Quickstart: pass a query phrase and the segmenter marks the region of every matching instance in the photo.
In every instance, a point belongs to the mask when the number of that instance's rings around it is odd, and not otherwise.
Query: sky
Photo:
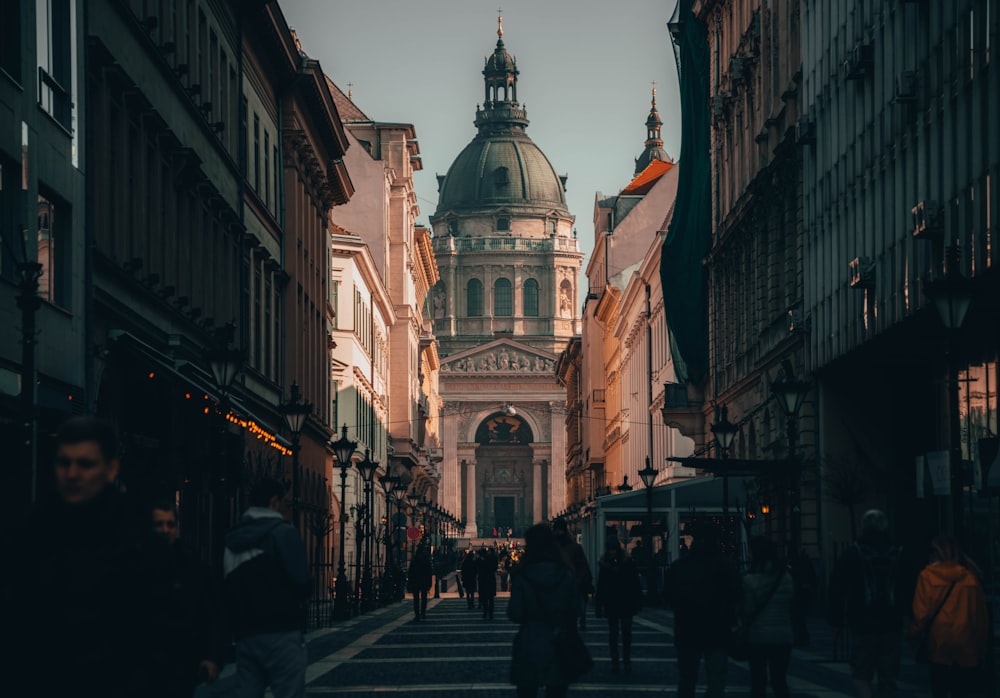
[[[567,202],[575,219],[581,249],[588,254],[593,246],[593,207],[596,191],[608,196],[618,193],[633,178],[634,160],[643,150],[653,80],[663,125],[662,136],[668,154],[677,159],[680,147],[680,113],[676,68],[666,24],[675,6],[672,0],[378,0],[280,0],[288,25],[296,31],[306,54],[320,61],[324,71],[345,93],[352,90],[354,103],[374,121],[413,123],[424,167],[414,175],[422,224],[427,224],[437,205],[437,174],[445,175],[454,159],[475,135],[474,114],[483,94],[483,60],[495,50],[498,9],[502,8],[504,43],[518,64],[518,97],[530,120],[527,133],[560,174],[567,174]]]

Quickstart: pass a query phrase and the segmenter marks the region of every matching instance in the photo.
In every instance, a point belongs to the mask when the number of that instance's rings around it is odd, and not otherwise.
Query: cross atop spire
[[[348,82],[347,85],[349,89],[348,92],[348,99],[352,99],[353,95],[353,89],[352,91],[353,86],[353,82]]]
[[[497,33],[498,37],[503,37],[502,18],[502,9],[498,7],[497,13],[498,11],[498,28]]]

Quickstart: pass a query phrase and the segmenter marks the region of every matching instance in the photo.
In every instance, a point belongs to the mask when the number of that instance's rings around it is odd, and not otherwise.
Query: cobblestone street
[[[402,602],[356,618],[334,628],[319,630],[309,636],[310,665],[307,676],[308,695],[369,696],[374,693],[392,693],[399,696],[472,696],[479,698],[514,695],[514,689],[507,681],[511,645],[517,627],[506,619],[507,595],[498,596],[494,621],[482,620],[479,610],[468,610],[465,600],[451,593],[429,602],[427,620],[414,623],[410,602]],[[585,637],[596,664],[582,682],[571,687],[570,695],[676,696],[676,654],[673,646],[671,613],[660,609],[645,609],[635,618],[632,674],[612,674],[607,650],[605,623],[591,615]],[[813,619],[811,647],[794,651],[789,677],[792,694],[800,698],[820,698],[852,695],[847,663],[832,660],[831,638],[823,621]],[[922,668],[915,666],[905,650],[900,695],[915,698],[929,696]],[[727,695],[749,696],[749,674],[745,664],[730,661]],[[198,697],[235,696],[231,666],[213,691],[204,691]]]

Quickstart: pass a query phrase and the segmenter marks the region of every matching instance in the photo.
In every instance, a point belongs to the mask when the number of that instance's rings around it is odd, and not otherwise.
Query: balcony
[[[491,252],[495,251],[512,252],[546,252],[559,251],[578,252],[577,240],[569,238],[524,238],[507,236],[501,237],[483,237],[459,238],[450,236],[434,237],[433,246],[434,254],[440,254],[456,252]]]
[[[705,399],[702,387],[683,383],[664,383],[664,401],[661,413],[665,425],[678,429],[682,434],[694,440],[696,448],[701,447],[705,441]]]

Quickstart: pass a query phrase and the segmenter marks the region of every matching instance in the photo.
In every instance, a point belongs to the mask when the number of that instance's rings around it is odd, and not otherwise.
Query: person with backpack
[[[949,536],[937,536],[931,542],[930,563],[920,572],[913,600],[913,621],[909,634],[922,643],[928,665],[931,691],[934,698],[964,698],[974,692],[982,666],[986,663],[989,646],[990,619],[980,571],[977,565],[962,552],[956,539]]]
[[[903,618],[908,599],[904,567],[900,561],[900,549],[890,543],[888,518],[882,510],[872,509],[862,516],[862,532],[857,542],[848,547],[836,562],[829,584],[828,620],[832,628],[835,647],[845,626],[851,630],[852,650],[850,661],[852,678],[857,696],[867,698],[874,696],[896,696],[900,667]]]
[[[306,601],[310,587],[310,575],[305,548],[297,529],[285,519],[286,489],[285,484],[273,479],[261,479],[250,490],[250,506],[236,526],[226,534],[224,557],[224,582],[231,629],[235,639],[237,694],[243,698],[262,698],[268,685],[277,698],[297,698],[305,695],[305,677],[307,661],[304,633],[306,622]]]

